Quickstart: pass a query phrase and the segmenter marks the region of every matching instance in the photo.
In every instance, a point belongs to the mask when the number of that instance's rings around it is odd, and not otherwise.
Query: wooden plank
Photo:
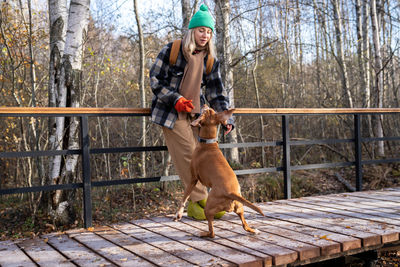
[[[387,188],[381,189],[384,191],[396,191],[400,192],[400,187],[390,187],[392,188]]]
[[[96,108],[74,107],[67,107],[63,108],[59,107],[0,107],[0,114],[60,114],[137,114],[150,115],[150,108]]]
[[[341,197],[344,199],[348,199],[354,202],[354,205],[358,205],[356,204],[361,203],[369,206],[370,209],[384,209],[384,212],[391,213],[397,213],[400,211],[399,204],[398,202],[394,202],[389,199],[384,199],[368,198],[364,197],[361,195],[357,195],[343,194]],[[336,195],[331,196],[336,198]]]
[[[42,238],[54,247],[59,251],[60,251],[75,263],[80,266],[117,266],[100,256],[96,253],[90,250],[84,246],[80,243],[70,238],[66,234],[58,233],[53,233],[42,236]]]
[[[316,246],[315,246],[287,238],[272,234],[265,233],[261,233],[255,236],[256,238],[266,242],[272,244],[278,245],[291,250],[297,251],[298,255],[298,259],[300,261],[320,256],[320,249]],[[238,225],[238,221],[235,222],[237,216],[232,215],[232,221],[228,221],[222,220],[215,221],[215,226],[216,226],[233,231],[245,231]],[[226,219],[228,218],[224,216]]]
[[[237,114],[352,114],[356,113],[360,114],[373,113],[400,113],[400,108],[236,108],[234,113]],[[75,108],[39,107],[0,107],[0,114],[61,114],[65,113],[72,114],[96,114],[105,113],[112,114],[129,113],[149,115],[151,110],[148,108],[87,108],[83,107]]]
[[[393,187],[389,188],[383,189],[385,191],[400,191],[400,187]]]
[[[357,113],[361,114],[370,113],[396,113],[400,112],[400,108],[236,108],[234,113],[241,114],[301,114],[350,114]]]
[[[353,229],[347,225],[342,223],[339,218],[336,222],[334,221],[328,220],[323,217],[323,214],[316,214],[306,212],[302,209],[290,207],[281,203],[275,202],[273,203],[263,203],[258,205],[264,212],[267,217],[271,217],[305,225],[319,229],[337,233],[347,235],[361,239],[362,243],[361,245],[365,247],[370,246],[381,244],[381,236],[374,233],[369,232],[365,232],[355,229]],[[249,208],[245,211],[252,212]]]
[[[156,247],[149,244],[143,242],[131,236],[125,234],[112,228],[108,227],[96,227],[95,233],[108,240],[121,246],[125,249],[137,255],[158,266],[192,266],[194,265],[168,253]]]
[[[272,219],[264,218],[260,218],[252,221],[252,225],[257,229],[264,232],[277,235],[308,244],[316,246],[320,248],[320,256],[327,256],[342,252],[341,251],[341,244],[331,239],[323,238],[316,236],[305,234],[301,232],[283,228],[279,225],[273,225],[268,223],[267,221]]]
[[[393,202],[389,200],[381,200],[365,198],[361,196],[356,196],[348,194],[344,194],[340,196],[340,197],[343,202],[343,204],[347,206],[360,207],[373,211],[379,210],[386,214],[391,214],[391,215],[399,213],[400,208],[400,204],[396,202]],[[318,198],[331,201],[340,201],[336,195],[327,195],[323,196],[319,196]]]
[[[209,254],[223,259],[239,266],[258,266],[262,267],[263,263],[262,259],[216,243],[208,239],[199,237],[193,234],[193,227],[177,222],[171,221],[171,218],[162,217],[160,218],[153,218],[153,219],[165,222],[167,225],[168,221],[180,226],[179,227],[179,231],[177,228],[170,227],[164,224],[145,219],[137,220],[130,222],[136,225],[167,237],[202,251]],[[190,233],[183,230],[183,229],[190,229]]]
[[[69,259],[68,259],[50,246],[40,238],[35,238],[33,239],[27,239],[22,241],[18,243],[19,247],[25,251],[35,262],[41,266],[60,266],[65,267],[76,266],[71,263]]]
[[[260,218],[254,214],[246,215],[250,220],[260,222],[267,225],[272,225],[284,229],[290,230],[294,233],[291,234],[295,236],[295,232],[308,235],[318,239],[330,240],[336,242],[340,245],[340,251],[345,251],[360,248],[361,246],[361,240],[357,238],[350,236],[329,231],[323,230],[305,225],[284,220],[279,220],[274,218],[268,217]],[[321,255],[331,254],[322,252]]]
[[[82,229],[78,229],[76,230],[71,230],[66,232],[70,238],[72,238],[78,241],[94,251],[98,253],[109,261],[114,263],[115,265],[122,266],[155,266],[155,265],[145,260],[115,244],[110,242],[95,234],[96,233],[86,231]]]
[[[242,253],[245,257],[249,254],[257,258],[256,262],[249,262],[257,266],[272,266],[272,256],[262,253],[261,253],[256,250],[248,248],[245,246],[238,246],[238,243],[234,242],[230,239],[223,237],[217,236],[217,238],[207,239],[224,246],[236,250],[238,254]],[[159,217],[151,218],[152,221],[180,230],[193,235],[197,237],[197,234],[193,231],[200,230],[205,230],[207,227],[197,227],[193,225],[197,222],[196,221],[185,218],[179,222],[173,221],[172,216],[167,217]],[[194,223],[194,224],[187,223],[183,224],[183,220],[186,222],[190,221]]]
[[[356,216],[360,214],[359,218],[366,218],[371,220],[389,224],[400,226],[400,214],[391,212],[385,212],[389,210],[387,209],[381,208],[373,210],[369,205],[364,205],[356,199],[350,202],[348,198],[341,198],[325,196],[326,197],[310,197],[300,199],[304,201],[317,204],[325,207],[329,207],[352,212]],[[400,204],[398,206],[400,209]]]
[[[382,197],[378,197],[372,196],[371,197],[360,195],[352,195],[351,197],[355,199],[357,198],[359,202],[360,201],[367,202],[372,206],[380,207],[384,207],[392,209],[399,209],[400,202],[393,198],[389,196]]]
[[[269,246],[270,244],[280,246],[283,248],[298,252],[298,259],[303,260],[319,256],[320,255],[320,251],[318,247],[301,242],[282,237],[277,235],[269,234],[258,234],[253,236],[253,237],[262,241],[266,242],[265,246]],[[220,228],[242,234],[247,232],[244,231],[241,226],[236,223],[231,222],[237,218],[237,216],[230,215],[226,215],[222,218],[226,218],[229,216],[229,220],[214,220],[214,226]]]
[[[384,188],[380,190],[361,191],[358,191],[355,193],[368,194],[387,195],[396,196],[400,196],[400,187],[395,187],[393,188]]]
[[[393,225],[392,228],[397,231],[400,231],[400,227],[397,227],[400,223],[395,215],[391,214],[380,213],[381,216],[378,215],[376,210],[374,211],[368,211],[368,209],[359,208],[358,204],[357,207],[354,202],[352,206],[345,205],[345,199],[341,200],[336,198],[333,198],[328,200],[315,197],[310,197],[308,198],[302,198],[294,200],[292,203],[296,203],[298,202],[305,203],[317,206],[326,208],[326,211],[362,219],[370,220],[374,221]]]
[[[267,243],[259,239],[255,238],[255,236],[251,235],[241,232],[241,233],[224,229],[216,226],[215,230],[216,237],[214,241],[222,244],[228,246],[232,246],[232,243],[235,244],[238,249],[246,249],[247,253],[247,248],[251,250],[253,255],[263,258],[265,266],[270,266],[270,264],[277,265],[282,265],[291,263],[297,260],[297,252],[277,245]],[[184,214],[184,216],[180,222],[189,225],[198,229],[197,231],[207,229],[208,225],[206,221],[200,221],[188,218]],[[272,258],[272,262],[271,264],[269,258]]]
[[[375,222],[365,218],[361,219],[356,217],[362,217],[362,215],[355,214],[351,212],[339,210],[339,209],[328,208],[320,206],[307,203],[301,202],[301,200],[294,200],[290,202],[288,201],[282,201],[286,204],[294,207],[295,208],[301,208],[305,212],[314,214],[314,216],[323,216],[324,220],[331,223],[337,223],[339,222],[346,227],[350,227],[356,229],[366,232],[374,233],[381,236],[382,240],[380,242],[385,243],[393,242],[399,240],[399,233],[393,225],[388,225],[383,223]]]
[[[203,266],[210,266],[214,265],[227,266],[233,266],[234,264],[199,250],[187,245],[180,242],[177,242],[169,238],[138,226],[130,223],[123,223],[119,224],[112,225],[112,227],[126,234],[136,238],[140,240],[167,252],[191,263],[194,265]]]
[[[377,192],[369,191],[361,192],[354,192],[353,195],[359,197],[374,199],[382,200],[386,201],[389,200],[393,202],[400,203],[400,195],[396,194],[395,193],[394,195],[395,191],[379,191]]]
[[[27,267],[32,267],[36,266],[28,256],[13,242],[8,240],[9,241],[0,241],[0,266],[14,267],[18,267],[22,266]]]
[[[301,242],[304,249],[304,244],[310,245],[314,247],[318,247],[319,251],[318,255],[314,254],[310,254],[313,258],[317,257],[321,255],[323,256],[335,254],[340,252],[340,244],[331,240],[327,240],[304,234],[299,232],[286,229],[276,226],[263,223],[271,219],[263,217],[258,216],[248,220],[252,227],[254,227],[261,232],[259,237],[274,235],[282,237],[284,241],[279,241],[279,244],[283,244],[288,240]],[[240,226],[242,221],[234,214],[230,214],[221,218],[225,221],[228,221],[236,224]],[[299,260],[304,260],[307,258],[300,255]],[[254,219],[257,218],[257,220]]]

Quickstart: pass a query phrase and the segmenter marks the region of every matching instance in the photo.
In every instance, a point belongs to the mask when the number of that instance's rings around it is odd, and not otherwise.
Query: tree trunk
[[[316,2],[316,0],[313,0],[314,20],[314,25],[315,53],[316,57],[315,61],[316,73],[316,80],[317,86],[318,98],[322,100],[323,96],[321,88],[321,74],[320,51],[322,37],[321,39],[320,36],[318,29],[318,23],[321,23],[321,16],[319,10],[319,8]]]
[[[363,55],[364,47],[362,25],[362,9],[361,0],[356,0],[355,5],[356,15],[356,19],[357,41],[357,53],[359,70],[360,78],[359,77],[360,82],[359,93],[355,95],[359,95],[364,96],[366,84],[365,86],[365,75],[364,62]],[[362,97],[362,101],[364,102],[365,97]]]
[[[89,0],[73,0],[70,5],[67,28],[65,39],[65,47],[63,55],[55,46],[54,57],[55,60],[61,60],[61,62],[54,61],[50,73],[56,77],[49,85],[49,91],[55,94],[51,96],[49,102],[50,106],[54,105],[58,107],[79,107],[81,89],[83,48],[89,20]],[[63,149],[79,149],[78,130],[79,121],[75,117],[67,118],[57,118],[55,124],[50,126],[54,129],[52,132],[51,147],[58,150]],[[54,157],[50,164],[49,184],[71,183],[77,181],[77,165],[78,155],[69,155],[64,158],[58,157]],[[68,195],[59,190],[53,194],[51,201],[50,214],[52,214],[54,221],[61,224],[67,223],[74,219],[72,211],[73,190]],[[56,40],[64,40],[62,36],[64,32],[64,17],[60,18],[60,13],[59,16],[51,26],[52,38]],[[49,4],[51,15],[53,8],[62,6],[64,8],[65,2],[55,1]]]
[[[357,16],[358,47],[358,51],[360,74],[360,88],[361,86],[360,94],[362,97],[362,107],[367,108],[371,108],[371,97],[370,64],[370,54],[369,31],[369,5],[367,1],[357,0],[356,6]],[[370,137],[373,137],[372,120],[371,116],[369,114],[366,118],[366,123],[365,132],[369,134]],[[370,143],[372,153],[373,151],[372,157],[374,157],[374,142]]]
[[[141,25],[140,20],[139,13],[137,5],[137,0],[134,0],[134,11],[138,29],[139,41],[140,68],[139,69],[139,85],[141,97],[141,107],[144,108],[146,107],[146,98],[144,82],[144,66],[145,56],[144,47],[143,34]],[[146,119],[143,115],[142,120],[141,145],[146,147]],[[146,152],[142,152],[141,154],[141,158],[142,164],[141,169],[142,177],[146,177]]]
[[[215,0],[216,18],[216,30],[217,44],[218,58],[221,64],[221,75],[230,100],[230,106],[234,108],[234,100],[233,77],[233,71],[230,65],[232,61],[229,27],[230,19],[230,12],[231,10],[229,0]],[[229,151],[227,156],[230,161],[238,163],[239,161],[239,155],[238,148],[233,148],[227,151]],[[237,143],[237,133],[235,128],[229,135],[227,135],[228,142],[233,143]]]
[[[67,0],[49,0],[50,39],[50,52],[49,75],[48,91],[49,99],[49,107],[65,107],[65,103],[58,101],[59,97],[59,93],[57,81],[59,80],[62,56],[64,52],[67,26],[66,28],[68,14],[67,11]],[[63,129],[65,117],[49,117],[50,149],[53,150],[62,150],[62,140],[64,129]],[[55,156],[50,160],[49,167],[49,178],[51,184],[58,177],[60,172],[62,159],[61,156]]]
[[[299,0],[296,0],[296,4],[295,23],[295,38],[296,54],[297,71],[300,70],[300,89],[299,87],[300,93],[300,98],[303,99],[305,95],[304,81],[305,77],[304,78],[303,61],[303,50],[302,41],[301,20],[301,10]]]
[[[363,101],[364,107],[369,108],[371,107],[371,90],[370,83],[371,85],[370,78],[370,54],[369,31],[369,6],[367,2],[368,1],[362,1],[362,36],[363,50],[361,51],[363,67],[365,76],[364,75],[365,84],[364,103]]]
[[[262,31],[263,27],[262,23],[263,19],[262,18],[261,3],[259,0],[257,14],[254,23],[254,28],[255,40],[256,48],[255,46],[256,51],[254,55],[255,62],[252,70],[252,74],[254,85],[256,97],[257,108],[261,108],[261,106],[259,94],[259,90],[257,80],[257,71],[259,56],[259,52],[260,44],[262,41]],[[260,124],[260,130],[261,142],[265,142],[265,137],[263,128],[264,128],[263,116],[259,116]],[[264,151],[265,147],[261,147],[262,165],[264,167],[266,166],[265,153]],[[257,29],[257,25],[259,22],[259,29]],[[260,15],[259,20],[258,18],[258,14]]]
[[[190,4],[190,0],[181,0],[182,14],[182,31],[181,29],[182,35],[187,31],[191,17],[192,12],[191,11]]]
[[[192,1],[188,0],[181,0],[182,18],[182,27],[181,31],[182,35],[184,35],[188,29],[189,23],[191,19],[192,15],[194,15],[195,11],[197,10],[198,0],[195,0],[193,6],[191,6],[190,2]]]
[[[348,106],[349,108],[353,108],[353,100],[351,91],[350,91],[348,78],[347,67],[345,60],[344,51],[344,44],[342,36],[343,23],[342,22],[340,6],[339,4],[339,0],[331,0],[333,7],[334,21],[336,37],[337,51],[337,56],[336,58],[340,69],[341,77],[342,87],[344,94],[347,98]]]
[[[34,55],[32,41],[32,15],[31,0],[28,0],[28,12],[29,16],[28,20],[29,30],[29,36],[28,40],[29,48],[30,66],[31,86],[31,90],[32,94],[31,98],[32,106],[36,108],[36,76]],[[41,150],[39,139],[39,133],[40,135],[39,126],[39,121],[36,117],[33,122],[30,124],[34,140],[33,148],[30,148],[37,151]],[[44,185],[45,181],[43,168],[43,158],[38,156],[35,160],[37,167],[37,171],[41,186]],[[33,219],[32,221],[35,222],[36,216],[37,211],[42,198],[43,192],[40,192],[35,200],[35,194],[33,193],[31,194],[31,198],[33,201],[33,211],[32,215]],[[29,160],[34,160],[32,158]]]
[[[291,77],[291,69],[292,63],[291,46],[289,40],[289,15],[290,9],[288,0],[286,0],[285,3],[284,10],[284,14],[282,19],[283,21],[283,25],[281,25],[281,35],[283,39],[282,42],[284,43],[284,47],[286,59],[287,68],[285,73],[282,70],[282,76],[285,76],[281,79],[283,80],[281,87],[282,87],[283,102],[282,106],[286,108],[290,98],[290,94],[289,89]],[[282,8],[284,7],[279,7]],[[283,64],[283,59],[282,62]]]
[[[371,21],[373,37],[374,48],[375,56],[375,85],[376,101],[376,105],[379,109],[383,107],[383,71],[381,51],[380,38],[380,27],[378,22],[377,5],[375,0],[370,0],[371,10]],[[377,115],[375,128],[377,137],[383,137],[382,115],[378,116]],[[380,156],[384,156],[385,151],[384,150],[384,144],[383,140],[378,142],[377,154]]]

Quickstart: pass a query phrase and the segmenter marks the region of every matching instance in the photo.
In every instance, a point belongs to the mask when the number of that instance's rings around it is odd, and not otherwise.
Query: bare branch
[[[231,69],[233,67],[234,67],[250,54],[254,54],[263,49],[269,46],[278,41],[278,39],[276,39],[270,42],[265,43],[259,48],[248,51],[242,56],[234,60],[233,59],[233,63],[230,64]]]

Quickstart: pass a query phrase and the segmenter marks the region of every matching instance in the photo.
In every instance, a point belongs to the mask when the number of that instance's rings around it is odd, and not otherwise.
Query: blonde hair
[[[194,33],[195,28],[191,29],[189,29],[183,38],[182,45],[183,49],[189,53],[192,54],[196,48],[196,44],[195,40]],[[212,37],[213,37],[213,32],[211,36],[211,37],[206,46],[207,46],[206,51],[207,49],[208,54],[215,58],[216,56],[215,48]]]

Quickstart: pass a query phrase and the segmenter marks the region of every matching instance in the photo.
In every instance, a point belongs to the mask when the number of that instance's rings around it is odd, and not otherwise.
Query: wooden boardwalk
[[[380,191],[367,191],[278,201],[258,204],[267,216],[262,217],[247,209],[245,215],[247,222],[261,232],[256,235],[250,235],[241,228],[240,221],[235,214],[229,214],[215,222],[216,238],[198,238],[199,231],[207,229],[206,222],[190,220],[184,216],[182,222],[175,222],[169,217],[160,217],[138,220],[86,230],[82,229],[44,235],[39,238],[0,242],[0,266],[159,266],[257,266],[298,265],[378,249],[384,246],[399,244],[400,222],[400,188],[392,188]]]

